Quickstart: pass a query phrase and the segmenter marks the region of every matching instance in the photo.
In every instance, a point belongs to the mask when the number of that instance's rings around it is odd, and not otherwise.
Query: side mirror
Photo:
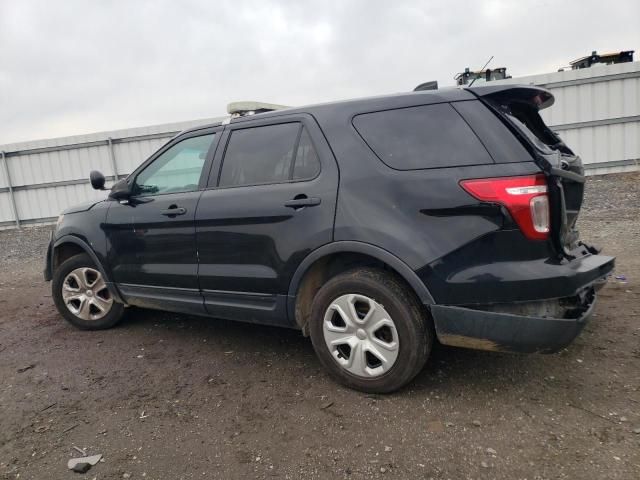
[[[109,196],[110,199],[121,201],[126,200],[130,197],[131,193],[130,185],[127,183],[126,179],[121,179],[114,184],[111,189]]]
[[[104,186],[105,184],[105,177],[100,171],[94,170],[90,172],[90,182],[93,188],[93,189],[100,190],[105,190]]]

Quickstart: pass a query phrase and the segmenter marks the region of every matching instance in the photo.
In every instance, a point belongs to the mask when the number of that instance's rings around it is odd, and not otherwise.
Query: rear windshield
[[[449,103],[438,104],[382,111],[357,115],[353,120],[353,125],[361,136],[378,157],[391,168],[402,170],[437,168],[466,165],[490,164],[494,162],[472,130]]]
[[[507,117],[512,124],[540,150],[544,152],[548,152],[554,150],[566,151],[566,153],[571,153],[564,144],[547,126],[539,114],[537,109],[526,103],[512,102],[513,103],[502,102],[493,104],[501,113]]]

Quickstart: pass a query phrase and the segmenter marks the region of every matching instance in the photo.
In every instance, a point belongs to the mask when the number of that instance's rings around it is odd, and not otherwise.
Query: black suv
[[[423,368],[434,340],[453,346],[517,352],[554,352],[566,346],[578,335],[594,308],[595,292],[614,267],[614,259],[581,242],[574,227],[582,201],[585,180],[581,161],[543,122],[538,111],[553,104],[553,96],[545,89],[529,86],[487,86],[418,92],[258,113],[180,133],[111,190],[108,199],[68,209],[60,218],[47,253],[45,278],[52,281],[53,298],[61,315],[80,329],[100,329],[116,325],[128,305],[299,329],[310,338],[321,362],[339,382],[367,392],[390,392],[406,384]],[[103,188],[104,176],[92,171],[93,187]]]

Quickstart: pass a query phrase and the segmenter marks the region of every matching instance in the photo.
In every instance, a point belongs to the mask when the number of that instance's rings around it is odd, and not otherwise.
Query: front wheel
[[[114,326],[122,317],[124,309],[123,305],[115,302],[109,291],[102,275],[90,257],[86,254],[78,254],[66,260],[55,270],[52,281],[52,295],[56,306],[60,314],[73,325],[81,329],[92,330],[105,329]]]
[[[313,302],[310,322],[310,330],[313,346],[322,364],[337,381],[349,387],[369,393],[387,393],[399,389],[415,377],[426,363],[433,340],[428,315],[411,290],[393,275],[381,270],[361,268],[338,275],[325,284],[318,292]]]

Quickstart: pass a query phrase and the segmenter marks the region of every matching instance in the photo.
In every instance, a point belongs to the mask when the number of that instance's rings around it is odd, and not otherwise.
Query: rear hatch
[[[496,85],[469,89],[491,109],[520,140],[530,153],[547,177],[549,193],[551,224],[551,238],[558,252],[565,256],[571,256],[570,252],[578,247],[578,233],[575,226],[583,199],[585,177],[581,159],[545,124],[539,113],[542,109],[550,107],[554,102],[554,96],[547,90],[541,87],[513,85]]]

